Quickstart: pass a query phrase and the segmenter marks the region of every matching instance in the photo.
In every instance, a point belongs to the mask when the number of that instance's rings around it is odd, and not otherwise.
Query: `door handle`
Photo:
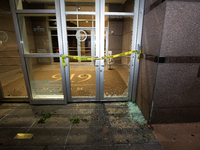
[[[101,65],[101,67],[105,67],[106,66],[106,62],[105,60],[104,65]]]
[[[96,60],[94,60],[94,66],[97,67],[100,65],[96,65]],[[99,58],[97,56],[94,58]]]

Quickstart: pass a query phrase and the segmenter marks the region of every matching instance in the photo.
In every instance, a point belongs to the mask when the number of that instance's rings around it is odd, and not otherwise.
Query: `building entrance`
[[[65,104],[69,102],[100,101],[129,101],[133,98],[137,77],[137,71],[139,48],[141,37],[141,30],[139,27],[139,23],[141,24],[140,16],[139,12],[143,5],[139,0],[134,1],[130,0],[109,1],[101,0],[49,0],[30,0],[26,1],[18,0],[10,0],[10,2],[17,40],[27,92],[30,103],[35,104]],[[102,60],[81,60],[69,58],[64,59],[65,67],[61,63],[61,55],[69,55],[81,57],[95,57],[100,58],[106,56],[113,55],[129,51],[138,49],[138,54],[133,54],[121,57],[113,58]]]

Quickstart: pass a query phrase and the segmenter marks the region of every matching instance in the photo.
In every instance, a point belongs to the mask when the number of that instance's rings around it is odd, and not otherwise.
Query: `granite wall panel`
[[[133,24],[133,19],[131,18],[124,18],[123,21],[123,29],[122,44],[122,52],[126,52],[132,50],[131,48],[132,44],[132,40]],[[124,58],[126,57],[122,58],[122,64],[129,64],[130,60],[130,58]]]
[[[166,123],[189,122],[199,121],[200,109],[200,77],[199,79],[198,74],[200,63],[160,63],[151,62],[159,65],[155,69],[154,82],[147,82],[153,80],[148,77],[150,73],[153,69],[152,65],[147,65],[150,61],[141,59],[138,86],[137,102],[144,115],[145,111],[144,109],[145,103],[152,109],[149,120],[149,123]],[[176,1],[167,0],[149,12],[144,17],[144,21],[142,41],[142,53],[162,57],[172,57],[185,56],[181,58],[187,60],[186,57],[191,56],[200,56],[199,46],[200,47],[199,41],[200,39],[200,24],[199,26],[200,18],[199,16],[200,12],[200,3],[196,2]],[[148,88],[153,91],[149,93]],[[147,99],[152,97],[153,101]],[[146,3],[150,4],[150,1],[146,1]],[[150,106],[152,102],[153,106]],[[159,21],[163,19],[163,21]]]
[[[154,55],[158,56],[160,52],[160,49],[162,37],[163,28],[165,12],[166,2],[163,2],[163,3],[158,6],[160,7],[157,7],[145,15],[144,16],[143,28],[142,43],[142,53],[148,54],[150,55]]]
[[[109,20],[109,45],[108,50],[111,51],[112,51],[112,55],[121,53],[122,51],[122,34],[123,30],[122,32],[123,22],[121,20],[117,20],[113,19],[111,20]],[[114,59],[114,63],[121,63],[121,58],[117,58],[119,59]]]
[[[124,18],[123,21],[123,35],[128,33],[132,32],[133,28],[133,18]]]
[[[200,106],[200,78],[197,77],[199,67],[199,63],[189,63],[173,64],[169,64],[165,63],[167,64],[159,64],[157,73],[156,82],[153,101],[154,101],[154,107],[189,107]]]
[[[141,89],[143,90],[139,91],[142,96],[145,100],[148,105],[151,106],[153,96],[155,80],[156,80],[157,63],[151,62],[152,61],[147,61],[143,59],[141,59],[140,62],[139,79],[139,83],[138,84],[143,88]]]
[[[121,37],[123,30],[122,32],[123,28],[123,22],[121,21],[109,21],[109,35],[118,36],[120,35]]]
[[[144,5],[145,9],[154,3],[156,0],[145,0],[145,7]]]
[[[148,105],[145,100],[140,93],[137,93],[137,101],[136,102],[143,115],[146,120],[149,120],[150,116],[151,106]]]
[[[124,35],[123,34],[122,41],[122,47],[123,51],[121,52],[126,52],[131,50],[132,38],[132,33],[130,32],[128,33]]]
[[[153,108],[152,115],[150,118],[149,123],[150,124],[170,123],[177,123],[194,122],[199,122],[200,107],[192,107],[190,108]]]
[[[200,0],[174,0],[173,1],[177,1],[186,2],[200,2]],[[167,1],[172,1],[170,0]]]
[[[172,1],[168,1],[167,4],[166,8],[165,21],[163,32],[162,42],[160,55],[161,57],[170,56],[200,56],[200,49],[199,51],[200,45],[200,14],[200,3],[198,2],[188,2]]]
[[[122,36],[109,36],[109,50],[115,51],[116,50],[122,50]]]

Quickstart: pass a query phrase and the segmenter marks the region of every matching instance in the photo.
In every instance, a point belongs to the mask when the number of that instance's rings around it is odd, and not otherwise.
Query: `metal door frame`
[[[96,35],[100,35],[96,37],[96,52],[98,57],[104,56],[104,35],[105,25],[104,23],[105,19],[105,15],[127,16],[134,15],[133,33],[132,40],[132,50],[137,49],[139,44],[141,46],[141,40],[142,26],[144,6],[144,0],[135,0],[135,6],[134,13],[120,12],[105,12],[105,0],[95,0],[95,8],[96,12],[65,12],[65,0],[55,0],[55,10],[48,9],[48,10],[33,9],[15,10],[15,4],[14,0],[9,0],[13,19],[16,36],[22,67],[25,82],[28,95],[29,102],[32,104],[67,104],[67,102],[73,102],[96,101],[123,101],[128,101],[130,100],[135,101],[136,92],[137,88],[138,68],[138,63],[137,58],[138,54],[132,54],[131,57],[130,66],[129,89],[129,93],[127,98],[122,97],[104,98],[104,65],[105,65],[103,60],[96,60],[96,98],[80,98],[82,99],[71,98],[70,78],[69,69],[69,63],[68,58],[65,58],[66,64],[65,68],[60,64],[62,78],[62,82],[63,92],[64,99],[59,100],[55,98],[50,100],[38,99],[33,99],[32,96],[31,90],[25,58],[38,57],[60,57],[60,55],[68,55],[68,46],[66,42],[67,40],[67,32],[63,32],[66,28],[66,14],[75,15],[96,15]],[[18,21],[18,14],[56,14],[57,24],[58,40],[59,50],[59,54],[40,54],[42,55],[34,54],[24,54],[23,50],[24,48],[19,26]]]
[[[20,57],[23,73],[27,91],[28,97],[30,104],[67,104],[67,93],[65,77],[65,71],[61,64],[60,64],[62,79],[63,97],[65,97],[60,99],[58,98],[46,99],[42,99],[38,98],[36,99],[32,97],[31,88],[29,80],[27,64],[25,60],[27,58],[49,57],[51,58],[56,57],[60,57],[63,53],[63,47],[61,23],[60,6],[60,2],[59,0],[55,0],[55,9],[29,9],[19,10],[15,8],[15,1],[13,0],[9,0],[10,4],[15,31],[17,41]],[[39,54],[41,55],[35,54],[24,54],[24,43],[22,39],[22,34],[21,36],[20,30],[18,14],[56,14],[57,24],[58,40],[59,50],[60,48],[59,54]],[[61,62],[61,57],[60,59]]]
[[[134,16],[133,23],[133,24],[132,47],[131,45],[132,50],[136,50],[137,48],[138,52],[139,52],[137,45],[141,43],[142,23],[143,19],[144,1],[145,0],[135,0],[134,13],[124,12],[105,12],[105,0],[95,0],[95,8],[96,12],[85,12],[82,14],[89,15],[96,15],[96,27],[96,57],[100,58],[104,56],[104,37],[105,23],[104,25],[105,19],[105,15],[124,16]],[[96,98],[89,98],[91,97],[83,98],[76,98],[68,97],[68,101],[73,102],[97,101],[129,101],[134,98],[137,94],[133,91],[136,91],[137,86],[138,66],[138,59],[139,53],[138,53],[136,54],[131,54],[130,66],[129,83],[128,97],[118,97],[104,98],[104,67],[105,65],[103,60],[96,60],[95,67],[96,65]],[[66,13],[62,15],[63,22],[65,22],[65,15],[68,14],[78,15],[82,13],[78,12],[64,12]],[[68,83],[67,87],[71,90],[70,85],[70,80],[68,75],[67,82]],[[62,5],[64,6],[64,0],[61,0]],[[67,58],[66,57],[66,62],[68,62]],[[63,28],[66,26],[65,23]],[[66,65],[69,66],[69,64]]]

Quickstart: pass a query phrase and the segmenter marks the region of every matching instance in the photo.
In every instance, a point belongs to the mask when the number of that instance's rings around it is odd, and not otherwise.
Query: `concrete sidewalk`
[[[98,150],[102,149],[115,150],[126,150],[130,149],[143,150],[160,150],[162,149],[158,141],[153,134],[151,130],[147,125],[146,122],[138,108],[135,104],[129,102],[127,103],[78,103],[69,104],[65,106],[61,105],[54,105],[32,106],[22,103],[6,103],[0,104],[0,149],[18,149],[41,150],[45,149],[52,150],[58,150],[62,149],[71,150],[71,149],[78,150]],[[17,133],[30,133],[34,134],[33,138],[24,140],[13,139]],[[50,118],[46,118],[45,123],[39,124],[38,121],[46,114],[51,114]],[[76,117],[79,119],[77,123],[72,124],[71,118],[72,119]]]
[[[147,125],[146,122],[138,108],[135,104],[129,102],[127,103],[77,103],[69,104],[65,106],[61,105],[53,105],[31,106],[25,103],[6,103],[0,104],[0,149],[13,150],[13,149],[48,150],[95,150],[107,149],[108,150],[178,150],[200,150],[200,123],[190,123],[168,124]],[[13,139],[17,133],[30,133],[34,134],[32,139],[23,140]],[[44,121],[46,122],[38,125],[38,121],[46,114],[52,115]],[[71,118],[72,119],[76,117],[79,119],[77,123],[72,124]]]
[[[53,105],[31,106],[25,103],[6,103],[0,104],[0,149],[13,150],[13,149],[34,150],[64,150],[62,149],[71,150],[102,150],[100,149],[109,150],[163,150],[200,150],[200,123],[188,123],[147,125],[146,122],[136,104],[129,102],[127,103],[76,103],[65,105]],[[33,138],[28,140],[23,140],[13,139],[17,133],[30,133],[34,134]],[[38,121],[46,114],[51,114],[50,118],[46,118],[45,123],[38,124]],[[76,117],[79,119],[77,123],[72,124],[71,118],[72,119]]]

